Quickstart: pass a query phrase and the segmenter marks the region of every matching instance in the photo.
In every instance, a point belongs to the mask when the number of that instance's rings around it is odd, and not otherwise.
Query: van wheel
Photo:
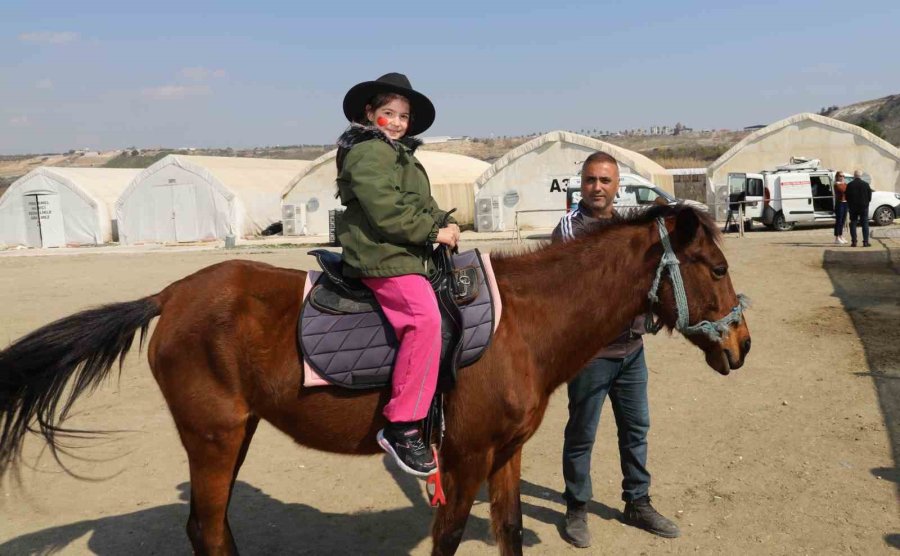
[[[888,206],[881,206],[874,211],[873,217],[874,225],[879,226],[886,226],[892,224],[895,217],[893,209]]]
[[[775,216],[773,222],[773,228],[779,231],[789,231],[795,228],[795,223],[786,221],[782,212],[778,212]]]

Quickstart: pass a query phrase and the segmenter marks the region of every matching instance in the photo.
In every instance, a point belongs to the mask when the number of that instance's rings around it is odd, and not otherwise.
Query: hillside
[[[819,113],[823,115],[844,121],[864,128],[883,138],[896,146],[900,146],[900,94],[883,97],[878,99],[864,101],[842,107],[833,106],[828,108],[823,108]]]

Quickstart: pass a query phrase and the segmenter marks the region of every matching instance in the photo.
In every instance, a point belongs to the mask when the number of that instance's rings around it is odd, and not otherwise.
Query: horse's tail
[[[110,304],[78,313],[53,322],[21,338],[0,352],[0,477],[20,455],[24,437],[27,431],[38,432],[32,424],[35,420],[37,427],[46,440],[53,455],[59,462],[58,436],[76,436],[86,432],[59,427],[75,400],[86,391],[92,391],[106,379],[117,358],[121,372],[122,361],[132,345],[135,333],[140,330],[140,345],[144,340],[151,320],[161,314],[161,304],[155,295],[134,301]]]

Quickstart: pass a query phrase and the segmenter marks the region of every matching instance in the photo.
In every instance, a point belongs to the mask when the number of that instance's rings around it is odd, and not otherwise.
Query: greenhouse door
[[[159,242],[172,242],[176,240],[174,223],[175,217],[172,196],[172,186],[164,185],[152,187],[153,211],[153,228],[155,232],[155,240]]]
[[[189,242],[199,240],[197,205],[195,186],[191,184],[166,184],[153,187],[154,211],[154,218],[157,228],[157,241],[164,242]]]
[[[63,218],[60,207],[60,199],[58,194],[40,194],[25,194],[25,210],[27,242],[30,247],[60,247],[65,246],[65,238]]]
[[[174,206],[174,218],[175,234],[177,242],[190,242],[199,240],[198,223],[197,204],[195,190],[195,186],[191,184],[181,184],[171,186]]]

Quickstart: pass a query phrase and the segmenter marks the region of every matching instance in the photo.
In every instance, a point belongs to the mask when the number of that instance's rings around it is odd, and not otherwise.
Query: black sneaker
[[[645,496],[631,502],[626,502],[624,514],[624,519],[627,524],[643,529],[665,538],[675,538],[680,536],[680,529],[674,522],[661,515],[652,507],[650,497]]]
[[[586,504],[568,503],[565,519],[563,539],[578,548],[586,548],[591,546],[591,535],[587,523],[587,515]]]
[[[870,243],[868,242],[863,242],[863,247],[871,247]]]
[[[389,423],[388,426],[378,432],[377,440],[382,449],[393,456],[400,468],[407,473],[421,477],[427,477],[437,472],[437,467],[432,450],[424,443],[418,428],[414,423]]]

